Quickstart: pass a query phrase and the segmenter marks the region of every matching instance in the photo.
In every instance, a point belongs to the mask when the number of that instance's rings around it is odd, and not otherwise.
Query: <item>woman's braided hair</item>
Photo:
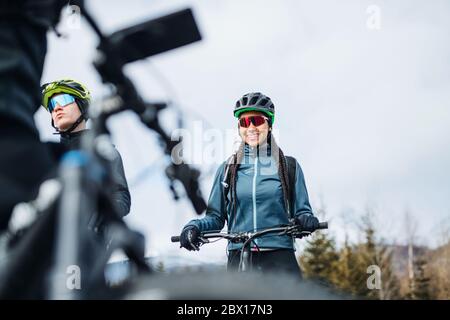
[[[238,168],[241,163],[243,158],[244,150],[245,143],[242,141],[237,151],[232,155],[230,160],[228,163],[228,168],[230,176],[229,180],[230,195],[231,211],[234,220],[236,218],[237,198],[236,188],[237,174]],[[280,178],[284,199],[289,199],[289,188],[288,179],[287,164],[286,159],[283,152],[276,142],[270,130],[267,138],[267,142],[271,147],[271,154],[277,163],[278,169],[278,174]],[[290,207],[288,210],[289,203],[287,200],[285,203],[287,211],[292,209]]]

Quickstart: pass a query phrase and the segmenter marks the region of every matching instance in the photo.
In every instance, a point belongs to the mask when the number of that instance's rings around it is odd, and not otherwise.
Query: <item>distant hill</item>
[[[388,245],[389,250],[392,252],[392,267],[396,275],[401,278],[408,275],[408,245]],[[425,246],[413,246],[413,253],[415,258],[423,255],[427,256],[431,254],[433,250],[432,250]]]
[[[435,249],[431,249],[425,246],[414,246],[414,258],[416,259],[419,257],[424,257],[430,267],[441,269],[446,269],[448,273],[450,269],[450,242]],[[389,245],[388,247],[392,253],[392,266],[395,273],[399,278],[406,277],[408,276],[408,270],[407,266],[408,262],[408,246],[404,245]]]

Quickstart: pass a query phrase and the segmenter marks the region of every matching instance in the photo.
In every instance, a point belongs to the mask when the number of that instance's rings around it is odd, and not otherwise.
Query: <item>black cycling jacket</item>
[[[121,217],[125,216],[129,213],[131,204],[131,198],[125,174],[122,160],[119,152],[115,148],[117,155],[112,163],[112,169],[113,179],[115,182],[113,188],[113,194],[112,196],[117,206],[117,210]],[[61,134],[61,138],[60,141],[66,151],[79,149],[82,135],[89,130],[81,130],[83,131],[74,132],[67,134]]]

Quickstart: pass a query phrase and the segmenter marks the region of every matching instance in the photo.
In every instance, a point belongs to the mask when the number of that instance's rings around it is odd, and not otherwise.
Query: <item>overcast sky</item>
[[[234,103],[242,94],[252,91],[260,91],[271,97],[276,107],[275,127],[280,145],[286,154],[295,156],[303,168],[312,205],[317,208],[325,204],[332,233],[341,241],[348,232],[356,241],[355,222],[370,206],[376,213],[376,223],[383,237],[391,241],[403,242],[403,217],[406,210],[411,212],[419,227],[418,242],[436,244],[440,230],[450,222],[450,5],[447,0],[425,1],[324,1],[273,0],[159,1],[130,0],[124,1],[87,1],[102,27],[108,32],[187,7],[192,8],[203,37],[203,41],[130,65],[127,72],[147,99],[171,99],[183,110],[188,129],[201,124],[205,130],[218,129],[224,134],[235,130],[236,124],[232,114]],[[130,112],[113,117],[110,122],[116,147],[121,152],[132,195],[132,211],[126,220],[147,235],[150,253],[180,254],[201,259],[225,259],[225,243],[206,246],[198,253],[183,252],[168,241],[171,235],[178,234],[183,225],[195,216],[190,204],[184,200],[177,204],[173,203],[162,172],[164,161],[154,135],[146,130]],[[88,85],[96,99],[107,93],[91,64],[95,54],[96,38],[84,22],[78,27],[66,18],[59,29],[68,36],[64,40],[49,33],[49,49],[42,82],[64,77],[72,77]],[[224,156],[215,163],[205,163],[198,167],[205,172],[202,184],[204,195],[208,198],[214,172],[229,150],[220,150]],[[43,140],[53,139],[49,115],[42,110],[35,115]],[[176,129],[175,112],[173,108],[162,115],[167,129]]]

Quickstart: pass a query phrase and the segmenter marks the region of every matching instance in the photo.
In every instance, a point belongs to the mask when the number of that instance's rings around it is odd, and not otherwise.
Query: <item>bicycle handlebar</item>
[[[219,238],[217,237],[225,238],[231,240],[237,237],[239,235],[237,234],[233,234],[212,232],[210,233],[202,233],[200,237],[204,239],[213,238]],[[180,240],[180,236],[172,236],[171,238],[171,242],[179,242]]]
[[[318,229],[328,229],[328,222],[320,222],[319,225]]]
[[[287,232],[291,229],[293,231],[297,231],[301,233],[306,231],[299,230],[295,225],[286,225],[288,226],[280,227],[270,228],[253,233],[238,233],[234,234],[228,233],[207,232],[201,234],[200,238],[206,239],[211,238],[224,238],[230,240],[238,240],[238,242],[244,242],[246,239],[261,236],[267,233],[280,232]],[[319,227],[315,230],[328,229],[328,222],[319,222]],[[171,242],[180,242],[180,236],[171,236]]]

